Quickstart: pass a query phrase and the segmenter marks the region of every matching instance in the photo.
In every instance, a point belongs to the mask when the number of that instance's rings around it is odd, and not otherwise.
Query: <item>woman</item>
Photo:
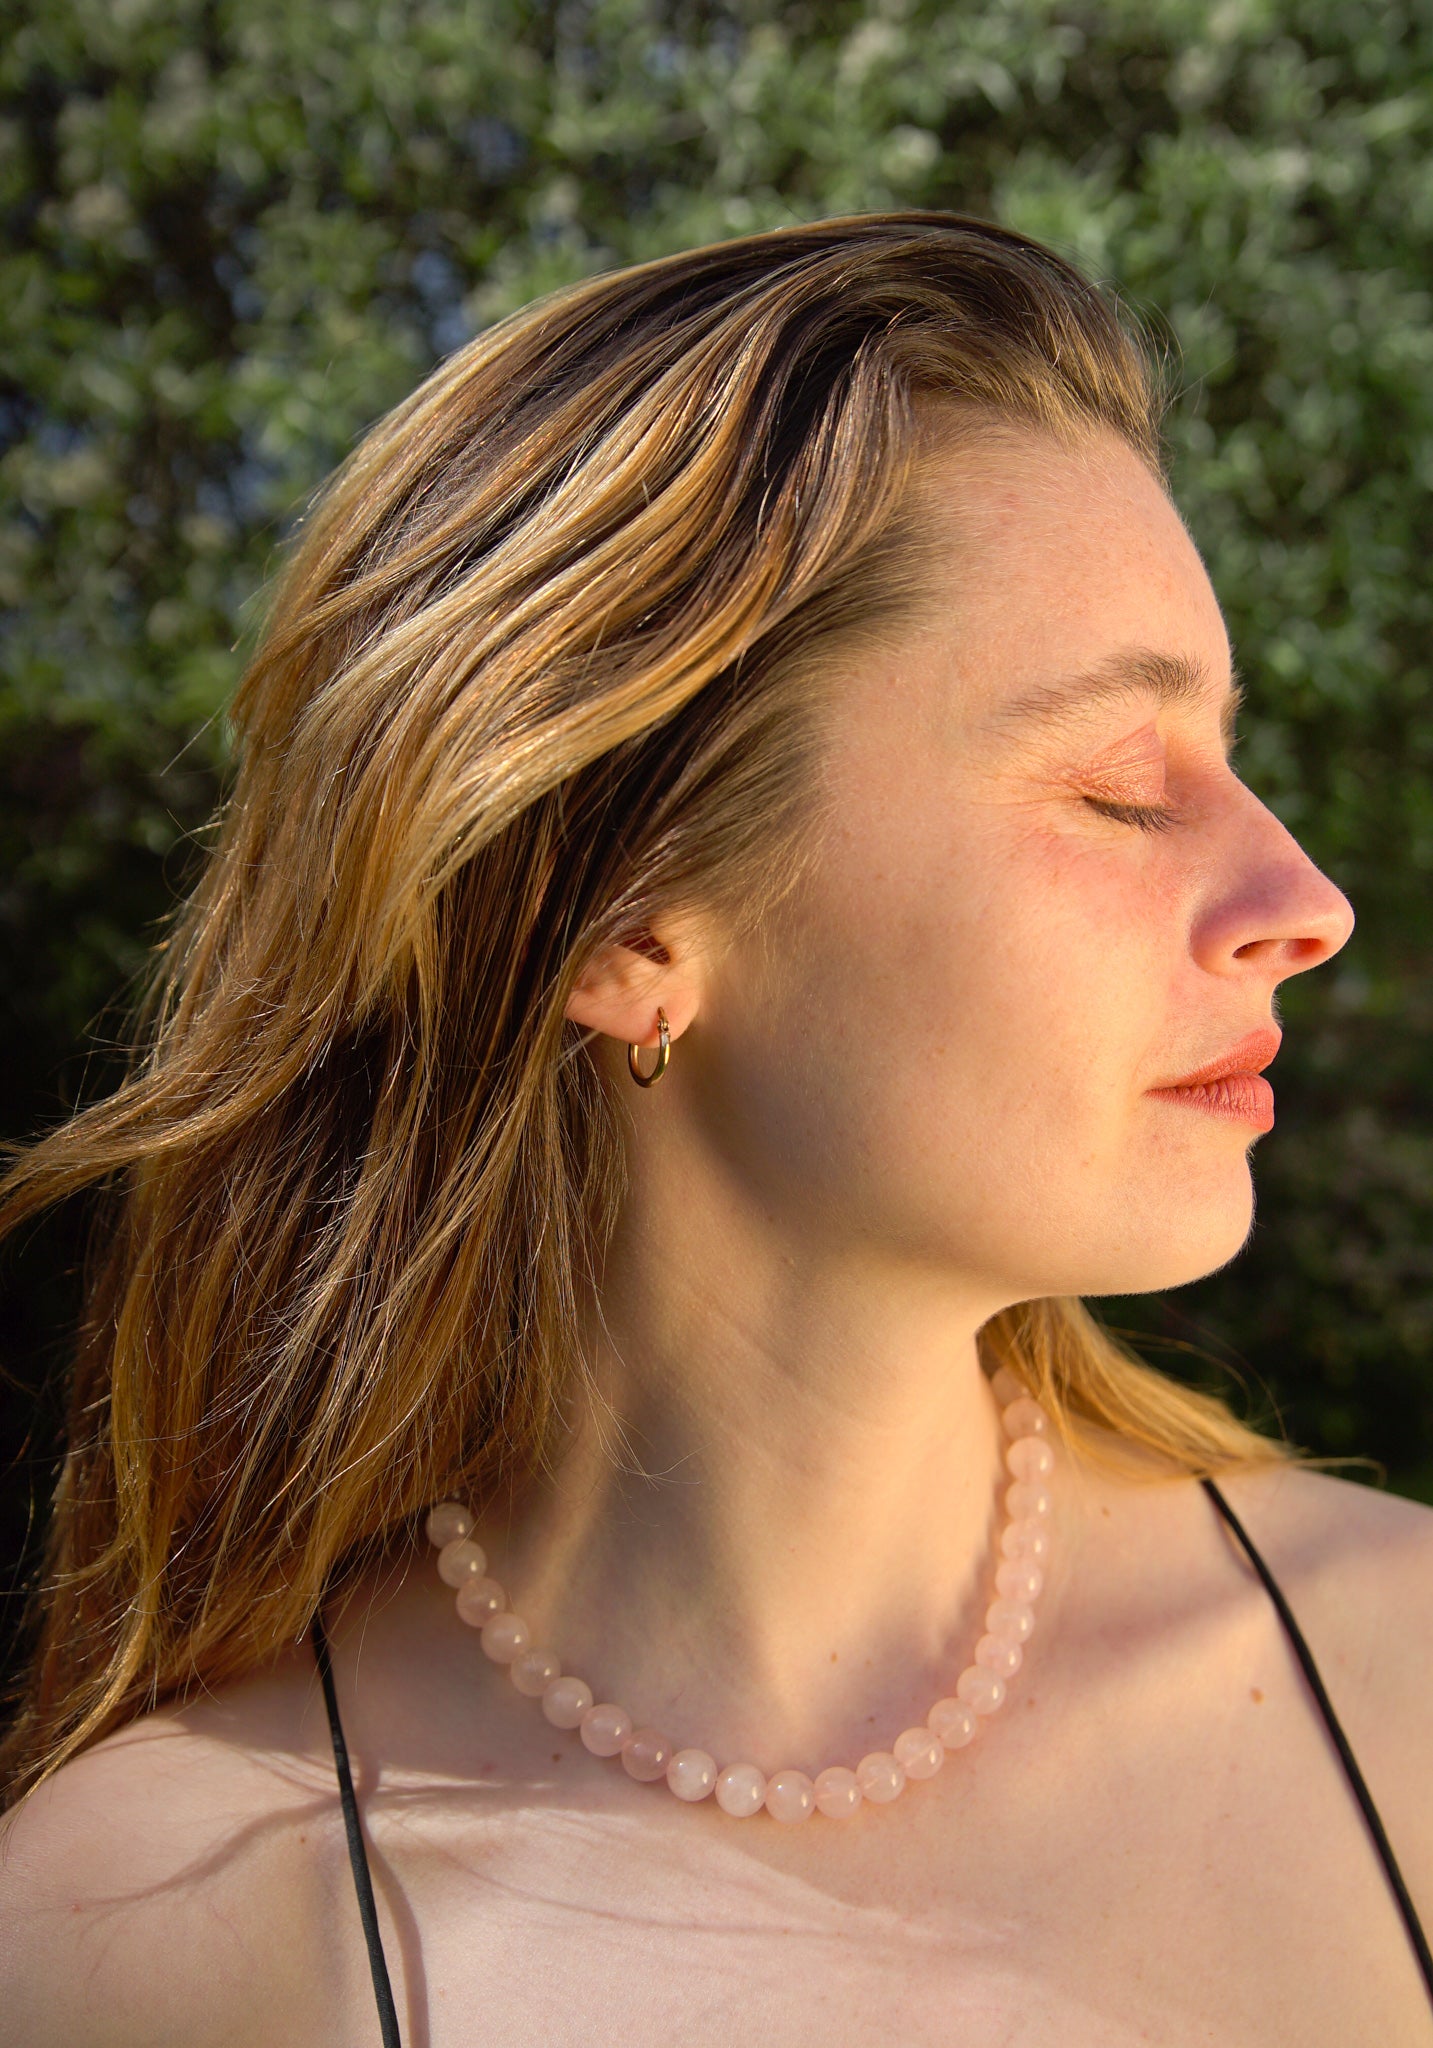
[[[302,535],[235,708],[240,770],[210,867],[166,952],[145,1055],[128,1084],[13,1168],[6,1221],[95,1181],[113,1191],[87,1315],[31,1687],[9,1748],[6,2003],[26,2043],[664,2042],[1412,2042],[1433,2037],[1423,1915],[1433,1906],[1433,1521],[1424,1509],[1323,1476],[1118,1350],[1077,1297],[1180,1285],[1236,1256],[1251,1224],[1250,1145],[1270,1126],[1277,987],[1345,943],[1351,910],[1231,769],[1232,663],[1215,596],[1159,475],[1154,384],[1108,303],[1048,251],[987,224],[934,214],[828,221],[655,262],[559,293],[472,343],[361,444]],[[1345,1765],[1298,1652],[1305,1637],[1354,1751]],[[1266,1561],[1304,1634],[1295,1642],[1257,1574]]]

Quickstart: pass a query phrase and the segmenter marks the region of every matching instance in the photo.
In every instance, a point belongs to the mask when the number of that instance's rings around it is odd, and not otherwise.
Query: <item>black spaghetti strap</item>
[[[352,1872],[357,1894],[359,1912],[369,1957],[383,2048],[402,2048],[396,2010],[379,1928],[375,1901],[344,1734],[339,1713],[328,1644],[319,1614],[315,1614],[311,1626],[312,1643],[325,1697]]]
[[[1287,1635],[1330,1734],[1386,1872],[1431,2000],[1433,2000],[1433,1956],[1382,1822],[1349,1743],[1334,1710],[1310,1650],[1282,1592],[1258,1550],[1215,1482],[1209,1477],[1201,1482],[1247,1555],[1270,1598]]]
[[[1433,2000],[1433,1957],[1383,1825],[1346,1736],[1340,1724],[1308,1646],[1282,1592],[1257,1548],[1214,1480],[1206,1477],[1201,1483],[1244,1550],[1272,1602],[1327,1727],[1367,1825],[1394,1894],[1429,1995]],[[350,1859],[378,2010],[383,2048],[401,2048],[396,2011],[378,1924],[376,1906],[332,1672],[328,1645],[320,1617],[315,1613],[310,1631],[325,1697]]]

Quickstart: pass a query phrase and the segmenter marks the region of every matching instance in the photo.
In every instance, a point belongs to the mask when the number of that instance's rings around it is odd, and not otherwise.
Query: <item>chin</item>
[[[1144,1276],[1110,1292],[1132,1293],[1161,1291],[1183,1286],[1213,1274],[1234,1261],[1247,1246],[1252,1226],[1252,1203],[1235,1224],[1233,1218],[1198,1234],[1172,1231],[1169,1240],[1160,1247],[1151,1247]]]
[[[1163,1185],[1156,1198],[1126,1205],[1111,1201],[1107,1213],[1122,1213],[1141,1227],[1129,1231],[1116,1249],[1090,1247],[1090,1258],[1079,1261],[1082,1270],[1077,1284],[1048,1288],[1043,1291],[1096,1296],[1158,1292],[1187,1285],[1220,1270],[1238,1257],[1248,1243],[1255,1213],[1252,1183],[1245,1174],[1242,1187],[1209,1192],[1201,1203]]]

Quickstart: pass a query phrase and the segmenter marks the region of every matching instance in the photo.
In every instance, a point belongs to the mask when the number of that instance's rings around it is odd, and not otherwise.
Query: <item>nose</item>
[[[1197,962],[1211,972],[1237,975],[1255,969],[1267,976],[1271,990],[1280,981],[1323,964],[1343,947],[1354,929],[1354,910],[1340,889],[1323,874],[1274,814],[1250,790],[1241,790],[1247,804],[1235,869],[1202,912],[1193,939]]]

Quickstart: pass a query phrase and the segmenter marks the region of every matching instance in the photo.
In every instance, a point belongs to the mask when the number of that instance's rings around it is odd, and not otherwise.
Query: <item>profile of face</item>
[[[1350,936],[1351,907],[1231,767],[1232,661],[1222,616],[1200,557],[1160,482],[1113,433],[1070,448],[1032,430],[1001,428],[960,437],[923,463],[916,504],[930,565],[928,597],[872,645],[837,661],[817,680],[824,730],[820,837],[800,881],[769,922],[746,939],[674,959],[659,989],[677,1040],[671,1062],[695,1140],[794,1251],[862,1257],[959,1276],[987,1311],[1040,1295],[1130,1293],[1180,1284],[1225,1264],[1245,1242],[1254,1210],[1249,1155],[1263,1125],[1246,1107],[1214,1114],[1209,1095],[1159,1093],[1231,1053],[1262,1067],[1277,1045],[1273,998],[1280,982],[1330,958]],[[598,1001],[583,1020],[632,1036]]]

